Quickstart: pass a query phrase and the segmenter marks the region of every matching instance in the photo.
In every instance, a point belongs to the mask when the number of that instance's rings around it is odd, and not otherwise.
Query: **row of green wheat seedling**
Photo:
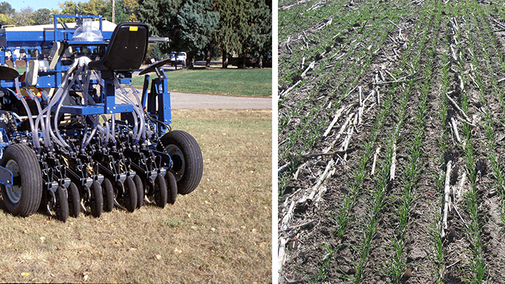
[[[463,129],[463,132],[465,141],[463,145],[464,156],[470,184],[470,189],[465,196],[466,207],[466,211],[470,219],[466,233],[467,239],[471,245],[471,250],[473,257],[471,260],[471,267],[473,274],[472,283],[482,283],[485,275],[485,264],[483,252],[483,248],[481,234],[481,227],[479,224],[479,205],[477,183],[477,174],[475,158],[475,150],[471,140],[472,134],[472,126],[465,122]],[[466,91],[463,91],[461,97],[461,107],[465,114],[468,115],[469,105],[468,99]],[[469,48],[474,55],[476,53],[473,45],[472,34],[469,29],[466,35],[468,39]],[[460,73],[464,84],[466,75],[462,72]],[[459,49],[462,53],[466,50],[463,49]],[[469,7],[468,6],[464,9],[468,11]],[[474,59],[474,64],[478,64]],[[459,70],[463,71],[461,66]]]
[[[396,237],[393,241],[393,245],[394,253],[391,261],[389,265],[390,269],[390,278],[393,283],[398,283],[402,281],[407,267],[406,256],[404,255],[406,243],[405,236],[407,232],[409,223],[411,206],[414,196],[413,192],[418,183],[420,173],[424,170],[418,166],[424,164],[420,161],[422,152],[422,146],[424,141],[425,135],[424,131],[425,125],[427,106],[427,97],[431,87],[431,82],[434,53],[434,47],[437,46],[436,42],[437,38],[436,34],[439,29],[441,10],[437,5],[436,18],[432,30],[436,36],[432,36],[432,43],[429,48],[427,56],[428,60],[425,70],[424,78],[426,78],[421,88],[421,95],[419,99],[419,103],[414,123],[414,135],[409,148],[410,159],[406,171],[406,179],[403,183],[403,188],[402,202],[395,212],[399,212],[397,233]]]
[[[496,181],[495,182],[495,188],[500,197],[502,205],[502,222],[505,223],[505,175],[503,168],[496,150],[497,145],[495,138],[496,132],[494,128],[495,124],[490,110],[487,107],[483,113],[485,120],[485,130],[487,139],[486,144],[487,152]],[[473,50],[481,51],[486,64],[487,70],[483,70],[489,77],[491,81],[492,93],[501,103],[501,108],[502,112],[505,112],[505,102],[502,89],[498,85],[498,78],[492,68],[492,61],[487,50],[491,47],[484,41],[485,35],[481,29],[476,29],[481,32],[480,34],[480,48]],[[480,18],[485,16],[480,8],[477,4],[479,15],[479,22],[474,16],[473,21],[475,27],[483,27],[486,31],[487,35],[492,39],[494,49],[502,66],[504,64],[501,52],[502,51],[496,50],[496,39],[493,33],[490,33],[489,24]],[[483,80],[479,73],[476,73],[475,78],[478,84],[479,90],[480,100],[483,106],[487,106],[491,103],[486,102],[485,93],[485,88]],[[477,64],[477,54],[474,55],[474,64]]]
[[[386,150],[386,156],[375,179],[375,187],[372,191],[371,195],[372,205],[368,222],[365,227],[364,238],[359,247],[360,257],[357,262],[356,267],[356,273],[353,282],[358,283],[363,282],[364,272],[372,246],[372,242],[375,237],[378,222],[379,214],[383,207],[387,192],[391,185],[394,178],[396,155],[396,144],[406,116],[407,106],[410,100],[410,92],[415,80],[412,78],[407,84],[406,89],[402,90],[404,95],[401,99],[399,107],[400,108],[394,130],[389,139]],[[425,22],[430,11],[426,5],[419,27],[424,27],[420,41],[415,45],[417,54],[413,57],[411,75],[417,71],[421,56],[427,41],[427,37],[432,23],[431,21]],[[404,207],[406,219],[402,221],[408,220],[409,208],[411,201],[411,196],[404,196],[407,207]],[[404,254],[401,252],[404,248],[401,239],[397,239],[396,245],[397,253]],[[393,96],[398,88],[394,84],[390,94]],[[407,63],[404,59],[401,70],[407,70]],[[402,262],[395,265],[403,266]],[[416,29],[414,35],[418,34]],[[401,262],[402,257],[398,258]]]
[[[302,115],[301,111],[305,109],[305,104],[307,100],[301,100],[299,105],[292,109],[291,117],[299,117],[301,120],[295,131],[291,131],[288,136],[285,143],[282,147],[281,153],[290,153],[291,149],[297,149],[298,153],[298,156],[302,156],[307,150],[312,148],[315,142],[321,135],[322,128],[314,127],[314,121],[318,116],[322,108],[320,104],[310,105],[308,108],[309,113]],[[366,58],[366,64],[360,65],[354,64],[351,69],[360,69],[356,72],[360,74],[370,66],[372,55],[368,54],[367,47],[362,47],[364,48],[354,50],[347,55],[359,58]],[[375,47],[378,49],[383,44],[387,31],[391,28],[392,24],[386,29],[378,29],[380,30],[386,30],[372,39],[372,41],[379,44]],[[383,21],[375,22],[372,28],[366,30],[361,39],[365,39],[383,23]],[[283,174],[284,180],[298,167],[297,156],[291,158],[296,160],[291,162],[291,170]],[[281,125],[280,126],[281,129],[287,126],[283,124],[288,118],[280,118]],[[314,89],[309,96],[313,96],[317,95],[317,88]],[[342,103],[342,101],[336,101],[334,107],[339,107]],[[340,66],[336,66],[333,68],[338,70]],[[340,61],[345,63],[345,60]]]

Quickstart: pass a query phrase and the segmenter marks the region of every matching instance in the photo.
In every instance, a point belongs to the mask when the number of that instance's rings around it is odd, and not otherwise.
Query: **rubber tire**
[[[167,188],[165,180],[161,175],[158,175],[155,180],[154,185],[154,192],[156,205],[162,208],[166,207],[167,199]]]
[[[38,161],[34,151],[24,144],[15,144],[6,148],[0,163],[4,168],[11,159],[18,164],[21,190],[21,195],[18,201],[14,203],[9,198],[7,194],[6,187],[2,185],[1,188],[3,199],[7,210],[16,216],[28,217],[37,211],[40,205],[42,197],[42,175],[39,162]]]
[[[69,214],[69,207],[68,198],[64,188],[61,186],[59,186],[56,191],[56,201],[55,208],[57,220],[58,219],[60,220],[65,223],[68,218]]]
[[[132,212],[136,209],[137,203],[137,190],[133,181],[130,177],[127,177],[124,183],[125,190],[124,195],[125,205],[126,209],[130,212]]]
[[[167,133],[160,139],[164,148],[163,150],[171,156],[173,165],[170,170],[176,178],[177,182],[178,193],[183,195],[191,193],[199,185],[203,172],[203,159],[201,150],[195,138],[185,131],[175,130]],[[181,162],[180,158],[174,155],[173,150],[169,150],[175,145],[182,153],[184,159],[184,163]]]
[[[167,203],[172,204],[172,206],[175,202],[177,197],[178,190],[177,187],[177,183],[175,178],[173,174],[171,172],[167,171],[165,177],[165,179],[167,187]]]
[[[77,186],[72,182],[69,186],[67,190],[68,194],[69,215],[72,217],[76,218],[79,216],[81,208],[80,205],[80,195]]]
[[[142,179],[137,175],[135,175],[133,179],[135,186],[137,190],[137,208],[140,208],[143,204],[145,192],[144,194],[144,187],[142,181]]]
[[[92,184],[90,191],[91,191],[91,196],[89,202],[91,208],[91,212],[94,217],[99,218],[101,215],[103,211],[103,201],[102,188],[98,182],[94,181]]]
[[[114,206],[114,190],[113,186],[111,182],[108,178],[104,178],[102,182],[103,203],[103,211],[106,212],[110,212],[113,210]]]

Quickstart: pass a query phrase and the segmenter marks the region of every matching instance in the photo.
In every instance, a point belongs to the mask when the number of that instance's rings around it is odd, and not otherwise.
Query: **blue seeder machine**
[[[157,39],[149,38],[148,26],[142,23],[121,23],[112,30],[103,29],[102,16],[55,15],[53,25],[0,29],[0,184],[6,209],[14,215],[28,216],[41,209],[63,221],[70,216],[77,217],[82,211],[98,217],[105,211],[111,211],[115,206],[132,212],[147,202],[163,207],[168,203],[173,204],[178,194],[188,194],[197,187],[202,177],[203,163],[201,150],[195,139],[187,132],[170,129],[171,118],[170,97],[166,75],[161,67],[166,64],[166,60],[154,63],[142,70],[138,70],[145,58],[148,43]],[[24,51],[28,69],[21,77],[16,69],[6,66],[5,58],[10,57],[15,64],[19,50]],[[134,72],[145,75],[142,93],[132,86],[131,79]],[[76,18],[76,25],[60,23],[61,18]],[[158,75],[151,83],[149,74],[154,72]]]

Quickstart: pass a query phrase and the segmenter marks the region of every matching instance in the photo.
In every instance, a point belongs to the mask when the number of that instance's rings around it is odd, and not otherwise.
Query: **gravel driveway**
[[[171,99],[172,109],[272,109],[272,98],[248,97],[242,97],[218,95],[195,94],[171,92]]]

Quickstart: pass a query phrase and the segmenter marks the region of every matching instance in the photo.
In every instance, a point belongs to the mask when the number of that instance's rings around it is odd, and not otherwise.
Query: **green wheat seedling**
[[[496,152],[495,131],[495,126],[499,123],[495,123],[491,112],[486,108],[484,112],[483,112],[485,124],[486,144],[488,160],[490,160],[495,179],[495,188],[500,197],[502,205],[502,223],[505,220],[505,208],[502,204],[505,204],[505,174]],[[490,35],[489,23],[483,23],[476,17],[472,17],[472,22],[475,27],[483,27],[484,31],[481,29],[477,29],[480,33],[480,47],[476,49],[472,43],[473,41],[470,34],[470,48],[475,52],[481,52],[483,55],[485,66],[483,73],[485,74],[489,74],[492,88],[494,92],[492,94],[500,100],[503,112],[505,108],[503,97],[501,89],[498,85],[497,75],[493,70],[491,66],[491,58],[488,51],[490,49],[489,45],[484,42],[485,35],[489,36],[495,43],[496,39],[494,34]],[[483,106],[488,106],[489,104],[484,95],[486,93],[485,86],[482,77],[479,72],[476,72],[475,77],[478,84],[480,101]],[[483,13],[479,5],[474,5],[473,8],[478,10],[479,14],[483,17]],[[501,52],[498,52],[500,64],[503,64],[503,58]],[[473,61],[474,65],[478,65],[477,56],[474,56]]]
[[[367,263],[369,254],[375,234],[379,213],[384,205],[384,200],[386,196],[386,191],[390,185],[390,171],[392,164],[392,159],[395,146],[406,115],[407,107],[410,97],[410,90],[413,85],[413,78],[406,85],[404,93],[399,105],[399,111],[397,114],[397,121],[386,152],[387,154],[384,162],[382,163],[381,170],[375,182],[376,186],[370,197],[373,201],[372,210],[369,214],[369,221],[364,229],[365,235],[360,247],[360,255],[356,267],[356,272],[353,283],[361,283],[363,280],[363,273]],[[405,229],[404,228],[399,237],[393,244],[396,257],[393,258],[392,270],[397,272],[393,277],[393,281],[399,281],[398,277],[402,269],[404,273],[405,263],[402,257],[404,246],[403,242]],[[419,53],[414,56],[411,72],[415,72],[418,67],[422,52],[427,41],[427,37],[430,25],[428,23],[422,33],[421,40],[417,49]],[[404,206],[400,210],[400,226],[407,227],[410,204],[412,200],[410,188],[404,195]],[[420,150],[421,139],[421,135],[419,135],[417,141],[417,145]],[[425,107],[421,107],[421,112],[425,112]],[[402,61],[404,65],[407,61]]]
[[[471,137],[472,137],[472,126],[465,124],[463,129],[465,140],[464,149],[464,156],[470,183],[470,191],[465,195],[466,207],[466,211],[470,219],[469,227],[466,231],[466,235],[468,240],[472,245],[471,251],[473,256],[470,261],[470,265],[473,273],[473,278],[469,280],[473,283],[482,283],[486,274],[481,233],[481,224],[479,224],[478,195],[477,182],[477,174],[475,158],[475,152]],[[467,114],[469,108],[468,99],[465,92],[462,96],[461,103],[463,111]],[[469,33],[469,44],[470,50],[475,49]]]

